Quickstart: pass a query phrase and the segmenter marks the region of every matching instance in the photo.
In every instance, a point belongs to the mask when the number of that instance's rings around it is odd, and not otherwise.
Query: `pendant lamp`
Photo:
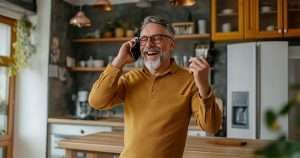
[[[80,11],[76,13],[76,15],[70,20],[70,24],[76,26],[80,28],[83,27],[90,27],[91,25],[91,21],[85,14],[82,10],[82,5],[80,5]]]

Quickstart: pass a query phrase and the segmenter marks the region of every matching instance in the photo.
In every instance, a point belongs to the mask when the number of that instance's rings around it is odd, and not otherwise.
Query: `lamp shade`
[[[192,6],[196,4],[196,0],[169,0],[169,1],[171,5],[180,6]]]
[[[107,11],[112,11],[112,5],[109,0],[97,0],[95,4],[93,5],[96,7],[100,7],[102,10]]]
[[[75,16],[70,20],[70,24],[71,24],[78,27],[90,27],[91,25],[91,20],[87,17],[86,16],[84,12],[80,10],[81,11],[77,12]]]

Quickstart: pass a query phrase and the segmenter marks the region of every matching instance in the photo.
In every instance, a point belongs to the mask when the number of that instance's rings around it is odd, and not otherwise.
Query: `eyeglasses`
[[[156,35],[148,36],[143,36],[139,37],[140,41],[141,46],[142,45],[144,45],[148,42],[149,38],[151,43],[152,42],[155,44],[160,44],[162,42],[163,38],[167,38],[173,40],[174,40],[171,36],[164,34],[154,34]]]

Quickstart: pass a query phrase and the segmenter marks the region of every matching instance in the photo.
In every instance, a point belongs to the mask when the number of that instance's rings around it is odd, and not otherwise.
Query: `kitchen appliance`
[[[289,74],[289,85],[295,85],[300,83],[300,46],[290,46],[289,49],[289,58],[288,62]],[[289,113],[289,139],[294,140],[300,140],[299,125],[299,119],[298,119],[300,115],[300,106],[295,106]],[[292,98],[296,96],[298,91],[299,90],[291,89],[289,91],[289,98]]]
[[[254,139],[258,138],[265,139],[275,139],[278,135],[268,130],[265,124],[265,116],[266,110],[271,109],[276,110],[281,108],[284,103],[288,101],[288,42],[283,41],[279,42],[273,41],[275,42],[256,42],[233,44],[229,44],[227,47],[227,69],[227,126],[227,137],[238,138],[250,138]],[[288,133],[288,119],[287,117],[280,120],[280,124],[286,133]]]
[[[90,117],[91,112],[91,108],[88,103],[88,91],[82,90],[83,91],[78,91],[77,99],[76,104],[76,117],[81,118],[79,119],[84,119],[88,117],[89,115]]]

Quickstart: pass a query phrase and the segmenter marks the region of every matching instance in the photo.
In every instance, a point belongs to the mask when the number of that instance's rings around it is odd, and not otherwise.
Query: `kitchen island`
[[[238,139],[232,139],[216,137],[200,137],[188,136],[187,138],[186,145],[183,158],[244,158],[248,158],[259,157],[254,155],[254,151],[261,148],[266,145],[270,141],[262,140]],[[102,132],[74,138],[68,139],[63,140],[59,142],[59,147],[66,149],[66,158],[76,158],[76,152],[83,152],[87,153],[87,158],[99,158],[103,158],[110,154],[119,155],[123,148],[123,132]],[[107,155],[102,157],[101,154]]]

